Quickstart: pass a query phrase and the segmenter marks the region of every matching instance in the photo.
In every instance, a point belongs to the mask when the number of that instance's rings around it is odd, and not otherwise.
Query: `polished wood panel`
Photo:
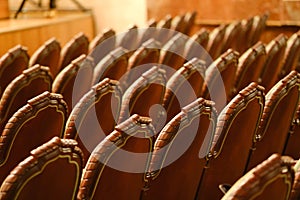
[[[92,14],[88,12],[82,13],[72,12],[74,13],[57,13],[56,17],[50,18],[45,18],[42,13],[38,13],[24,14],[19,16],[18,19],[9,19],[0,21],[0,40],[1,46],[0,51],[0,55],[2,55],[10,48],[18,44],[22,44],[28,48],[28,52],[30,55],[40,46],[47,40],[52,37],[56,37],[59,42],[63,45],[68,42],[71,38],[79,32],[83,32],[87,35],[89,39],[93,38],[95,36],[94,29],[93,18]]]

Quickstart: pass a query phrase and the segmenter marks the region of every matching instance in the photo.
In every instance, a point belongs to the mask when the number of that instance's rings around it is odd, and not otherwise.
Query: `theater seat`
[[[89,49],[89,40],[87,36],[82,32],[80,32],[72,37],[63,47],[62,46],[60,58],[59,71],[61,70],[69,64],[70,64],[72,60],[83,54],[86,54],[87,56]]]
[[[36,65],[32,67],[25,70],[11,82],[9,84],[6,88],[0,100],[0,130],[2,131],[8,120],[19,108],[26,104],[27,100],[28,100],[46,91],[51,91],[51,87],[53,80],[48,67],[40,66],[41,65]]]
[[[52,85],[52,92],[62,94],[69,108],[68,111],[70,113],[75,105],[84,94],[90,89],[92,85],[92,81],[94,66],[94,62],[90,57],[83,54],[77,58],[73,60],[70,64],[60,71],[58,75],[55,78]]]
[[[256,135],[258,129],[258,125],[262,116],[264,105],[264,89],[256,83],[251,83],[237,94],[219,114],[217,122],[215,136],[213,140],[212,149],[210,154],[207,158],[208,162],[205,168],[199,188],[197,200],[216,199],[221,199],[222,194],[218,187],[218,185],[223,183],[232,184],[240,178],[245,173],[249,155],[253,145],[253,141]]]
[[[213,29],[209,34],[209,39],[208,43],[206,47],[206,49],[211,57],[212,60],[214,60],[219,57],[222,53],[223,43],[224,38],[227,25],[225,24],[221,24],[221,25]]]
[[[173,74],[167,82],[166,86],[166,90],[164,96],[163,105],[166,110],[167,114],[167,122],[172,119],[175,115],[179,113],[183,107],[194,101],[199,97],[201,97],[201,89],[203,85],[204,81],[206,66],[204,61],[196,58],[194,58],[187,62]]]
[[[257,82],[259,81],[259,77],[262,70],[263,69],[266,58],[266,54],[265,45],[261,42],[260,41],[245,51],[239,58],[238,66],[235,79],[235,89],[234,93],[238,92],[252,82]]]
[[[151,119],[137,115],[133,115],[127,120],[115,127],[115,129],[103,140],[99,143],[90,156],[83,173],[79,190],[77,197],[78,200],[88,200],[97,199],[109,200],[113,199],[124,200],[135,200],[140,198],[140,194],[143,186],[145,177],[144,176],[149,159],[152,151],[153,139],[155,132],[154,128],[151,124]]]
[[[289,199],[291,191],[294,178],[294,172],[291,166],[293,162],[293,159],[286,157],[282,157],[278,154],[273,154],[261,163],[252,169],[239,179],[222,198],[221,200],[243,200],[247,199],[264,200],[268,199],[285,200]]]
[[[0,59],[0,94],[2,94],[6,88],[9,83],[15,78],[22,73],[22,71],[26,69],[28,67],[28,63],[30,58],[26,48],[24,46],[18,45],[8,50]]]
[[[187,36],[186,36],[181,33],[176,33],[174,36],[163,45],[160,53],[160,57],[159,62],[166,71],[166,75],[168,79],[172,74],[174,74],[176,70],[182,66],[185,61],[184,54],[184,50],[186,43],[188,39]]]
[[[211,64],[207,68],[205,72],[205,80],[202,89],[202,97],[206,99],[210,99],[216,103],[215,107],[219,113],[229,101],[232,97],[234,89],[234,82],[235,76],[237,69],[238,63],[239,53],[231,49],[229,49],[220,56]]]
[[[299,31],[295,33],[288,38],[287,43],[284,54],[283,60],[281,64],[281,71],[279,77],[279,79],[283,78],[285,76],[292,70],[298,69],[297,70],[299,73],[299,66],[298,62],[300,59],[300,31]]]
[[[37,64],[49,67],[53,78],[56,76],[60,69],[59,68],[60,60],[61,46],[57,39],[53,37],[48,40],[43,44],[36,50],[35,51],[30,58],[29,63],[29,67],[33,66]]]
[[[252,152],[249,159],[249,163],[247,169],[249,170],[269,157],[271,154],[276,153],[282,154],[284,150],[285,145],[287,142],[290,128],[294,119],[299,102],[299,95],[300,89],[299,74],[295,71],[291,71],[288,75],[276,83],[269,92],[266,93],[266,99],[263,114],[255,140]]]
[[[134,114],[138,114],[138,115],[150,117],[154,126],[159,129],[158,126],[164,125],[165,119],[164,120],[165,114],[164,110],[162,106],[166,83],[165,71],[156,66],[155,66],[150,69],[141,75],[141,77],[139,78],[127,88],[122,97],[122,102],[119,119],[118,120],[118,124],[124,121]]]
[[[31,151],[30,154],[27,152],[28,157],[26,158],[15,167],[6,178],[2,184],[0,190],[0,195],[2,200],[21,199],[35,199],[54,200],[52,199],[61,200],[68,200],[75,199],[80,181],[82,170],[82,154],[75,140],[60,139],[59,137],[53,137],[52,139],[42,144]]]
[[[124,79],[121,80],[123,86],[123,82],[125,82],[125,84],[124,89],[128,88],[132,83],[140,77],[143,73],[147,71],[159,62],[160,50],[161,46],[159,42],[158,42],[152,38],[142,44],[130,57],[128,62],[127,73]]]
[[[94,85],[99,82],[101,82],[104,78],[108,78],[119,81],[127,71],[128,64],[129,54],[128,50],[123,48],[124,47],[119,47],[113,50],[107,55],[95,66],[93,75],[92,84],[93,85]]]
[[[169,122],[165,126],[159,134],[154,144],[154,149],[146,176],[146,180],[141,199],[145,200],[162,199],[194,199],[196,195],[198,186],[206,163],[206,157],[211,147],[216,123],[217,113],[213,106],[213,102],[199,98],[185,107]]]
[[[278,80],[279,74],[280,76],[281,64],[284,57],[285,50],[287,43],[287,36],[283,34],[279,34],[278,36],[269,42],[266,46],[266,60],[262,69],[259,82],[266,90],[266,92],[270,90]]]
[[[123,93],[118,82],[118,81],[106,78],[99,83],[95,85],[84,95],[74,107],[67,121],[65,130],[64,137],[68,139],[74,139],[78,141],[78,146],[82,149],[84,156],[84,162],[86,162],[90,154],[100,141],[107,135],[113,131],[118,119],[119,114],[121,105],[122,97]]]
[[[188,60],[189,60],[195,57],[201,59],[208,60],[209,55],[206,51],[205,49],[209,39],[209,33],[207,29],[203,28],[201,28],[201,29],[192,35],[188,40],[185,46],[184,55],[185,59]],[[210,61],[207,63],[209,66]]]
[[[0,140],[0,182],[2,182],[12,169],[20,162],[28,156],[30,151],[49,140],[55,136],[62,137],[67,117],[67,106],[61,95],[47,92],[45,92],[27,101],[27,104],[20,108],[8,121],[1,135]]]

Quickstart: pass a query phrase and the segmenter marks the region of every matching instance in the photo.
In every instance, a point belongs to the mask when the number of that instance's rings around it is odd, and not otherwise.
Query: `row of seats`
[[[116,199],[220,199],[223,195],[217,186],[224,183],[234,184],[239,178],[274,152],[286,155],[293,154],[298,158],[299,149],[294,139],[298,128],[296,113],[299,101],[299,76],[294,65],[283,73],[282,57],[278,58],[277,51],[284,52],[290,63],[297,63],[299,52],[299,32],[289,38],[289,48],[281,48],[283,41],[287,42],[286,36],[281,35],[270,42],[269,51],[265,51],[265,60],[257,61],[256,50],[265,48],[261,42],[247,49],[241,56],[234,49],[228,49],[210,61],[200,53],[199,58],[185,59],[173,53],[175,48],[187,55],[186,46],[192,42],[180,34],[173,34],[164,42],[152,38],[148,39],[133,50],[129,47],[132,34],[124,34],[118,45],[105,54],[99,47],[103,47],[101,42],[87,55],[79,54],[69,61],[67,65],[61,68],[52,82],[53,76],[49,68],[37,64],[24,71],[11,82],[5,89],[0,102],[4,101],[1,111],[8,107],[0,139],[2,158],[0,167],[2,184],[0,194],[3,199],[11,199],[17,196],[22,199],[45,198],[42,193],[32,194],[31,190],[49,191],[48,199],[89,199],[93,198]],[[252,69],[261,63],[261,71],[267,71],[269,65],[278,65],[280,70],[273,74],[276,78],[267,90],[260,75],[256,75],[238,89],[235,84],[239,68]],[[61,183],[48,190],[48,183],[52,181],[39,182],[39,177]],[[172,21],[179,21],[195,15],[176,16]],[[64,195],[52,191],[63,188],[60,184],[64,185]],[[136,71],[141,64],[155,63]],[[112,30],[103,33],[100,38],[107,37]],[[59,176],[53,175],[57,168],[61,171]],[[138,31],[136,26],[126,32]],[[241,72],[248,77],[250,72]],[[271,51],[273,43],[278,45]],[[25,159],[30,151],[32,156]],[[254,18],[267,19],[263,16]],[[99,59],[99,52],[103,57]],[[68,170],[66,174],[62,169]],[[63,195],[54,197],[50,195]]]
[[[280,81],[272,91],[266,95],[266,102],[264,106],[263,88],[256,83],[252,83],[238,94],[224,109],[219,116],[214,108],[213,102],[200,98],[183,108],[181,112],[165,125],[161,132],[157,135],[150,118],[140,116],[135,114],[120,124],[100,142],[96,146],[89,157],[83,171],[77,169],[84,166],[84,153],[71,154],[81,160],[76,166],[76,170],[67,170],[73,172],[73,179],[66,178],[65,173],[58,177],[52,175],[60,180],[73,181],[70,188],[65,188],[70,192],[65,194],[74,195],[74,183],[79,184],[79,179],[74,179],[83,173],[78,193],[78,199],[100,198],[113,198],[138,199],[141,195],[142,199],[154,199],[162,197],[167,199],[180,198],[193,199],[198,194],[197,199],[218,199],[221,194],[218,190],[218,185],[224,183],[232,183],[248,171],[245,166],[249,160],[256,159],[254,155],[259,155],[264,152],[266,156],[273,151],[265,152],[277,143],[283,143],[273,132],[275,126],[280,136],[288,140],[288,136],[281,136],[284,128],[288,131],[290,123],[282,119],[278,121],[278,117],[291,111],[282,112],[282,108],[295,97],[293,92],[284,88],[289,87],[296,88],[299,97],[299,74],[293,70],[284,80]],[[29,178],[24,178],[19,175],[26,172],[28,176],[33,177],[50,176],[52,167],[48,165],[60,158],[65,160],[57,166],[60,170],[69,169],[60,165],[68,163],[74,165],[74,161],[68,156],[62,156],[65,152],[71,153],[71,151],[52,147],[51,143],[58,143],[63,139],[55,138],[49,142],[33,151],[31,156],[20,164],[5,180],[1,189],[2,195],[17,195],[9,188],[15,188],[16,192],[23,188],[14,182],[26,184]],[[40,158],[41,163],[40,170],[49,169],[37,176],[41,171],[28,172],[32,165],[37,165],[36,161],[29,165],[27,160]],[[40,102],[45,103],[40,96],[29,102],[31,106],[36,105]],[[45,124],[38,133],[27,140],[33,141],[39,138],[35,135],[45,132]],[[54,154],[59,158],[55,159],[51,156],[55,149],[59,150],[61,154]],[[32,197],[32,193],[21,193],[25,199]],[[27,123],[16,123],[24,129],[29,128]],[[264,148],[257,148],[258,143],[265,141]],[[103,86],[109,83],[107,79],[101,83],[103,90],[107,91]],[[37,188],[34,181],[30,182],[29,187]],[[77,143],[72,140],[66,140],[73,145],[77,147]],[[43,120],[50,118],[48,109]],[[22,152],[17,152],[18,156],[25,153],[23,148]],[[279,149],[283,150],[283,145],[277,144]],[[30,110],[26,106],[20,111]],[[49,146],[49,150],[38,150]],[[39,155],[35,155],[35,152],[44,152]],[[96,138],[89,138],[91,143]],[[43,95],[49,97],[50,92]],[[172,184],[167,183],[172,179]],[[83,108],[81,112],[87,111]],[[17,147],[15,142],[13,148]],[[11,135],[7,134],[7,138]]]

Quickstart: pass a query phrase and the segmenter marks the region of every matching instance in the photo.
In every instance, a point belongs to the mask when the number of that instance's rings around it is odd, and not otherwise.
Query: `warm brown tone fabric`
[[[36,64],[40,64],[40,65],[49,67],[53,78],[55,77],[60,70],[59,68],[60,60],[61,46],[59,42],[58,42],[56,38],[51,38],[48,40],[43,44],[36,50],[35,51],[30,58],[29,63],[29,65],[30,67],[35,65]]]
[[[155,131],[149,118],[141,117],[137,115],[134,115],[116,127],[114,131],[107,136],[104,140],[100,142],[92,153],[84,170],[77,199],[84,200],[92,199],[99,200],[97,199],[109,200],[113,199],[126,200],[132,200],[139,199],[141,190],[144,183],[144,176],[149,159],[153,144],[153,138]]]
[[[200,59],[209,56],[205,49],[209,39],[209,33],[207,29],[203,28],[200,29],[200,30],[195,33],[190,37],[186,43],[184,52],[184,56],[186,60],[189,60],[195,57]]]
[[[163,199],[194,199],[195,197],[202,172],[206,163],[205,157],[210,150],[216,123],[216,119],[217,115],[212,102],[200,98],[183,108],[181,112],[172,119],[162,130],[155,141],[154,148],[146,178],[146,184],[142,196],[142,200]]]
[[[247,162],[252,144],[258,128],[258,125],[262,116],[264,105],[264,89],[256,83],[251,83],[237,94],[226,106],[219,115],[218,118],[215,136],[213,142],[213,147],[206,166],[204,172],[199,189],[197,199],[201,200],[212,199],[221,199],[222,194],[218,187],[219,185],[224,183],[228,184],[232,184],[245,173]]]
[[[292,71],[275,85],[266,95],[266,100],[262,118],[259,127],[255,140],[257,141],[254,145],[249,161],[248,170],[260,163],[268,157],[273,153],[283,153],[285,145],[287,141],[289,132],[291,126],[297,110],[299,101],[300,85],[300,80],[299,75],[296,71]]]
[[[126,31],[118,33],[117,36],[117,42],[118,42],[116,46],[118,47],[122,47],[123,48],[129,50],[129,52],[136,50],[138,43],[139,45],[138,36],[139,32],[138,31],[138,27],[135,25],[130,25],[130,26]]]
[[[202,88],[202,96],[206,99],[210,99],[216,103],[215,106],[218,112],[220,112],[232,97],[234,89],[234,83],[235,75],[237,70],[239,54],[235,50],[229,49],[215,60],[211,65],[209,65],[205,73],[205,81]]]
[[[166,70],[166,75],[168,79],[172,74],[174,74],[176,70],[182,66],[185,61],[185,58],[183,58],[184,53],[184,49],[188,38],[187,37],[181,33],[177,33],[164,45],[163,46],[161,50],[160,55],[159,63],[166,66],[164,69]]]
[[[208,43],[206,47],[206,49],[211,57],[212,60],[214,60],[220,56],[222,52],[224,38],[226,30],[227,25],[223,24],[215,28],[210,32],[209,37]]]
[[[151,39],[155,40],[155,39],[157,32],[157,21],[154,19],[149,19],[147,22],[146,28],[139,29],[141,30],[140,35],[139,47],[145,42]]]
[[[159,42],[158,42],[152,38],[142,44],[130,57],[128,62],[127,73],[124,79],[120,80],[123,82],[124,81],[126,82],[124,87],[127,88],[145,72],[151,68],[158,63],[160,54],[160,50],[161,46]]]
[[[298,104],[298,108],[295,114],[294,120],[293,121],[289,130],[288,139],[285,145],[285,148],[283,154],[286,155],[290,156],[295,159],[299,159],[300,155],[300,147],[299,143],[300,139],[300,107]]]
[[[67,104],[69,109],[69,114],[72,110],[72,109],[79,100],[86,92],[90,90],[93,75],[94,63],[90,56],[82,55],[77,58],[73,60],[70,64],[60,71],[58,75],[55,78],[52,85],[52,92],[62,94]]]
[[[229,24],[228,24],[226,28],[224,37],[222,50],[221,53],[225,52],[226,51],[230,48],[236,51],[240,50],[239,49],[238,44],[239,46],[241,33],[242,29],[242,26],[241,21],[234,21]]]
[[[272,87],[273,87],[278,80],[279,74],[280,76],[280,71],[281,63],[284,57],[285,50],[287,43],[287,36],[283,34],[279,34],[278,36],[271,41],[266,45],[266,60],[263,67],[260,75],[260,79],[259,83],[264,87],[265,87],[267,93]]]
[[[89,56],[93,58],[94,59],[94,63],[97,64],[101,60],[107,55],[110,54],[108,53],[114,49],[115,49],[116,44],[116,32],[112,29],[104,29],[103,32],[99,33],[97,36],[92,39],[89,45]]]
[[[80,32],[74,36],[62,47],[61,51],[60,62],[60,66],[59,71],[61,70],[69,64],[70,64],[72,60],[83,54],[85,54],[87,55],[89,51],[89,40],[87,36],[84,33]]]
[[[298,73],[299,71],[300,64],[298,63],[300,59],[300,29],[299,31],[295,33],[288,38],[286,47],[284,55],[282,62],[280,75],[279,77],[280,79],[287,75],[290,71],[297,69]]]
[[[75,199],[80,180],[82,168],[82,154],[75,140],[60,139],[59,137],[55,137],[30,152],[26,152],[29,156],[25,159],[14,168],[2,184],[0,191],[0,195],[3,200],[21,199],[25,200],[29,199],[60,200],[70,200]]]
[[[294,164],[293,168],[295,172],[294,182],[293,183],[291,193],[289,199],[290,200],[296,200],[300,199],[300,171],[299,166],[300,168],[300,163],[299,159],[297,160],[298,159],[294,160]]]
[[[124,93],[122,100],[120,115],[118,122],[119,123],[124,121],[134,114],[138,114],[144,116],[151,117],[153,125],[159,130],[158,126],[163,126],[165,122],[165,119],[160,120],[160,118],[165,116],[164,110],[160,110],[162,109],[163,98],[165,91],[166,82],[165,71],[156,66],[154,66],[149,70],[141,75],[141,77],[136,80]]]
[[[0,137],[0,182],[2,182],[12,169],[20,162],[28,156],[30,151],[49,140],[53,137],[56,136],[62,137],[65,124],[67,117],[67,105],[63,100],[61,95],[47,92],[45,92],[31,99],[12,116],[7,123]]]
[[[163,105],[166,110],[167,114],[167,122],[171,120],[174,116],[180,112],[183,107],[194,101],[201,96],[201,90],[203,85],[206,66],[203,60],[195,58],[185,63],[181,68],[176,71],[168,81],[166,86],[166,90],[164,96]]]
[[[76,139],[80,148],[81,148],[84,154],[85,162],[86,162],[90,154],[94,149],[100,141],[102,141],[105,137],[107,135],[113,131],[117,121],[119,115],[121,104],[122,92],[119,85],[117,81],[106,78],[102,81],[91,88],[80,100],[75,106],[70,115],[67,121],[65,130],[64,137],[70,139]]]
[[[281,200],[288,200],[290,195],[294,178],[294,172],[291,166],[293,163],[293,159],[287,157],[283,158],[278,154],[273,154],[238,180],[223,197],[222,200],[253,200],[251,199],[260,200],[272,199]]]
[[[183,33],[183,32],[185,28],[185,26],[184,15],[177,15],[172,19],[171,26],[171,30],[175,30],[174,31]]]
[[[170,33],[171,33],[168,29],[172,28],[171,27],[172,19],[171,15],[166,15],[164,18],[159,21],[158,20],[157,27],[158,29],[156,34],[155,39],[161,43],[163,45],[170,39],[171,35]]]
[[[235,89],[234,93],[238,92],[252,82],[257,82],[259,81],[259,77],[262,70],[263,69],[266,58],[266,53],[265,46],[262,42],[258,41],[255,45],[251,47],[247,50],[239,57],[239,61],[235,79]]]
[[[187,35],[190,35],[192,29],[194,25],[196,20],[197,12],[195,11],[193,12],[187,12],[184,16],[184,27],[182,32]]]
[[[2,131],[6,123],[13,114],[21,107],[26,104],[27,100],[28,100],[46,91],[51,91],[52,79],[50,72],[48,67],[40,66],[41,65],[36,65],[32,67],[25,70],[11,82],[9,84],[6,88],[0,100],[0,130]]]
[[[251,43],[250,35],[251,31],[253,25],[254,17],[251,17],[247,19],[243,19],[241,22],[242,28],[240,35],[240,41],[238,47],[238,52],[243,53],[250,47],[252,46]]]
[[[26,48],[20,45],[18,45],[8,50],[0,59],[0,94],[2,94],[6,88],[9,83],[15,78],[22,73],[22,71],[26,69],[28,66],[29,59],[30,59]]]
[[[99,82],[101,82],[104,78],[108,78],[119,81],[123,76],[126,73],[128,65],[129,54],[128,50],[125,49],[121,47],[118,47],[112,51],[101,60],[95,67],[93,76],[92,85],[94,85]]]

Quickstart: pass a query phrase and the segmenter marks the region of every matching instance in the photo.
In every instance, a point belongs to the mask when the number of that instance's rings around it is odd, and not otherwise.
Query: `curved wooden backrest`
[[[146,28],[140,29],[141,31],[140,36],[141,34],[140,38],[141,38],[139,42],[139,45],[137,46],[140,46],[145,42],[151,39],[154,39],[155,40],[156,35],[157,31],[156,27],[157,25],[157,21],[155,19],[151,19],[147,21],[147,23]]]
[[[183,33],[187,35],[191,35],[190,34],[192,30],[196,19],[197,13],[196,11],[192,12],[187,12],[184,16],[184,20],[185,24],[184,22],[185,25],[184,26]]]
[[[70,64],[72,60],[83,54],[85,54],[87,55],[89,51],[89,39],[82,31],[74,36],[63,46],[61,50],[60,63],[60,67],[59,71],[61,70],[69,64]]]
[[[143,43],[133,54],[129,59],[128,70],[130,70],[137,66],[145,64],[149,64],[149,63],[153,64],[154,63],[158,63],[159,60],[160,50],[159,50],[161,46],[159,42],[158,42],[152,38]]]
[[[92,87],[91,90],[86,93],[75,106],[72,111],[67,121],[65,130],[64,137],[70,139],[76,139],[78,143],[84,154],[85,162],[86,162],[90,154],[100,141],[107,135],[112,132],[116,124],[120,112],[122,92],[118,83],[118,81],[105,78],[105,79]]]
[[[207,29],[203,28],[202,28],[190,37],[186,43],[184,53],[184,57],[188,60],[189,60],[195,57],[200,58],[204,58],[202,57],[208,56],[205,49],[209,39],[209,33]]]
[[[265,63],[262,71],[261,72],[260,79],[260,84],[265,87],[266,91],[269,91],[274,85],[278,80],[278,75],[279,77],[280,71],[281,63],[284,57],[285,47],[286,49],[287,38],[284,34],[280,34],[270,42],[267,44],[266,48],[266,52],[267,54]]]
[[[222,51],[220,52],[224,52],[226,51],[230,48],[234,50],[238,51],[239,49],[240,36],[242,28],[242,25],[240,21],[233,21],[232,23],[228,24],[226,28],[224,37]]]
[[[27,100],[28,100],[45,91],[51,91],[52,80],[53,81],[49,71],[48,67],[37,65],[34,66],[25,70],[10,83],[6,88],[0,100],[0,130],[2,131],[6,123],[11,116],[21,107],[26,104]]]
[[[292,71],[275,85],[272,88],[266,95],[266,100],[262,118],[259,127],[258,133],[256,137],[255,149],[252,153],[249,164],[248,169],[249,169],[256,165],[264,160],[273,153],[283,153],[285,145],[287,141],[289,131],[295,116],[299,101],[300,85],[300,79],[299,75],[296,71]]]
[[[234,90],[234,83],[235,75],[237,70],[239,53],[230,49],[229,49],[215,60],[211,65],[209,65],[205,73],[205,80],[202,89],[202,94],[203,98],[212,100],[216,103],[215,107],[219,113],[222,109],[231,98]]]
[[[0,195],[2,200],[19,199],[43,199],[47,200],[56,199],[75,199],[79,184],[83,165],[81,152],[77,145],[76,141],[72,140],[60,139],[59,137],[55,137],[30,152],[26,152],[29,156],[21,162],[11,171],[10,175],[6,177],[0,189]]]
[[[298,62],[300,59],[300,31],[298,31],[288,38],[286,47],[285,51],[281,68],[280,76],[279,77],[280,79],[287,75],[290,71],[295,70],[297,67],[297,71],[299,71],[299,66]]]
[[[154,129],[149,118],[141,117],[137,115],[133,115],[132,117],[117,126],[114,131],[110,134],[101,142],[100,142],[92,153],[85,168],[77,197],[77,199],[113,199],[128,200],[139,199],[141,190],[144,183],[144,174],[152,152]]]
[[[289,200],[298,200],[300,197],[300,173],[299,166],[300,168],[300,163],[299,159],[294,159],[294,163],[295,165],[294,164],[293,168],[295,172],[295,175],[294,180],[292,185],[292,189],[289,197]]]
[[[171,29],[175,31],[175,32],[179,32],[183,33],[183,32],[185,28],[185,26],[184,15],[176,15],[172,20],[171,25]]]
[[[89,44],[89,56],[93,58],[96,65],[101,60],[107,55],[110,54],[108,53],[114,49],[115,49],[116,43],[116,32],[112,29],[104,29],[103,32],[102,32],[92,39],[92,40]]]
[[[159,117],[163,114],[160,110],[156,110],[156,107],[151,106],[158,106],[162,105],[163,101],[163,96],[165,92],[166,80],[165,71],[156,66],[155,66],[148,70],[147,72],[143,73],[141,77],[136,80],[124,93],[122,100],[120,115],[118,122],[118,124],[129,118],[131,115],[136,114],[143,116],[151,117],[153,123],[156,128],[159,123],[160,125]]]
[[[161,63],[165,69],[166,71],[167,78],[169,78],[176,70],[182,66],[185,61],[185,58],[183,58],[184,51],[185,45],[188,39],[186,36],[180,33],[178,33],[172,37],[165,45],[163,45],[161,50],[160,55],[159,63]]]
[[[99,82],[103,80],[105,78],[109,78],[115,80],[120,80],[122,76],[126,73],[128,65],[129,54],[127,50],[121,47],[118,47],[112,51],[101,60],[95,67],[93,76],[92,85],[94,85]]]
[[[2,94],[5,89],[10,82],[16,77],[21,74],[23,70],[24,70],[28,67],[29,57],[27,50],[24,46],[18,45],[14,47],[8,50],[9,51],[2,56],[1,55],[0,62],[0,94]]]
[[[59,65],[61,49],[61,46],[57,39],[53,37],[48,40],[43,44],[34,52],[30,58],[29,63],[29,65],[30,67],[36,65],[34,64],[39,64],[43,66],[46,66],[50,68],[50,71],[53,77],[55,77],[59,71]]]
[[[232,184],[244,174],[246,167],[251,147],[252,147],[254,138],[255,138],[258,126],[263,113],[264,103],[264,88],[253,82],[237,94],[226,106],[219,115],[218,118],[215,136],[213,143],[213,148],[203,177],[198,195],[199,199],[221,199],[222,194],[218,187],[222,183]]]
[[[201,96],[201,89],[203,85],[206,66],[204,61],[196,58],[186,62],[186,63],[173,74],[171,78],[167,81],[165,94],[164,95],[163,105],[166,110],[167,114],[167,122],[172,119],[175,115],[179,113],[183,107],[194,101]]]
[[[110,28],[106,29],[105,28],[102,32],[97,35],[90,41],[89,46],[89,51],[90,53],[96,49],[98,45],[105,41],[107,39],[111,37],[114,37],[116,33],[115,30],[114,30]],[[114,47],[116,45],[113,45],[110,47]]]
[[[136,80],[145,72],[151,68],[158,63],[160,54],[160,50],[161,46],[159,42],[158,42],[153,39],[149,39],[149,40],[143,43],[130,57],[128,62],[127,73],[125,80],[127,88],[129,86]]]
[[[166,15],[164,18],[157,23],[157,27],[158,29],[155,38],[158,41],[163,45],[170,39],[172,31],[169,31],[169,30],[171,27],[172,20],[172,16],[170,15]]]
[[[226,30],[227,25],[223,24],[221,24],[221,25],[215,28],[210,32],[209,37],[209,39],[206,48],[209,54],[213,60],[214,60],[221,55],[222,52],[223,42]]]
[[[91,83],[93,75],[94,64],[92,59],[88,56],[84,55],[81,55],[70,63],[70,64],[60,71],[54,80],[52,86],[52,92],[62,94],[68,106],[70,112],[75,105],[79,100],[91,87]]]
[[[205,157],[208,152],[209,152],[215,128],[217,115],[212,102],[201,98],[200,98],[183,108],[181,112],[172,119],[162,130],[155,141],[154,148],[146,178],[146,185],[143,191],[142,200],[152,199],[194,199],[196,194],[201,175],[206,162]]]
[[[132,51],[136,49],[138,44],[139,44],[138,37],[138,27],[135,25],[130,25],[130,26],[125,32],[117,34],[117,42],[116,46],[118,47],[122,47],[127,50]]]
[[[238,48],[238,52],[243,53],[250,47],[253,46],[249,44],[251,44],[251,41],[249,37],[251,33],[252,25],[253,25],[254,17],[250,17],[252,18],[245,19],[241,21],[242,28],[240,33],[239,40]]]
[[[27,101],[27,104],[20,108],[8,121],[1,135],[0,140],[0,182],[2,182],[12,169],[28,155],[31,150],[37,147],[55,136],[62,137],[66,119],[67,119],[67,105],[63,100],[61,95],[47,92],[41,94]]]
[[[251,30],[249,34],[249,38],[248,40],[250,41],[249,45],[251,46],[258,42],[259,41],[262,34],[266,26],[266,22],[269,16],[268,13],[264,13],[266,14],[258,15],[254,16],[253,18],[253,22],[251,28]]]
[[[242,200],[247,199],[264,200],[268,199],[285,200],[289,199],[294,178],[294,172],[291,166],[292,160],[291,158],[282,157],[278,154],[273,154],[267,159],[248,172],[235,183],[230,189],[223,197],[222,200]]]
[[[298,159],[299,157],[300,148],[298,140],[299,142],[300,138],[300,105],[298,105],[297,111],[296,111],[294,119],[289,130],[288,138],[284,149],[283,155],[287,155],[290,156],[295,159]]]
[[[239,58],[237,70],[235,80],[235,93],[239,91],[245,87],[252,82],[257,82],[259,81],[259,77],[265,62],[266,58],[266,53],[265,46],[262,42],[258,41],[255,45],[251,47],[242,54]]]

